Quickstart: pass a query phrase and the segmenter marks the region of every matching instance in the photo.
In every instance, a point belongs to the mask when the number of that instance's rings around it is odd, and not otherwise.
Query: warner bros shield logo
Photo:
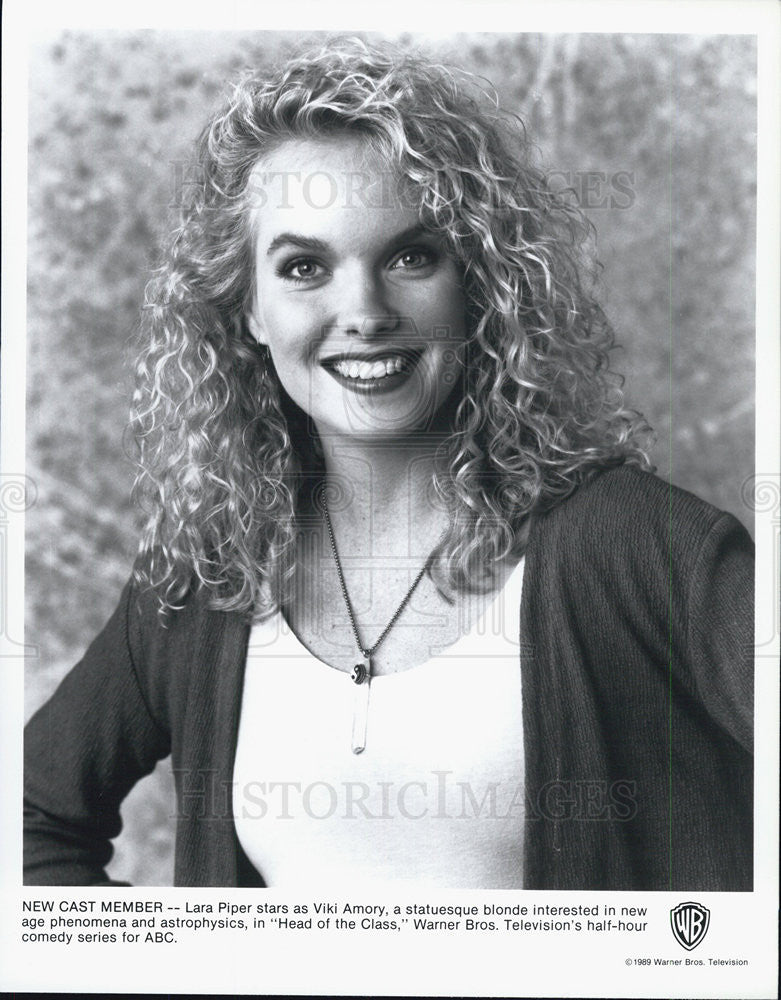
[[[670,911],[671,926],[674,937],[683,948],[690,951],[699,945],[708,931],[710,919],[710,911],[700,904],[691,901],[682,903]]]

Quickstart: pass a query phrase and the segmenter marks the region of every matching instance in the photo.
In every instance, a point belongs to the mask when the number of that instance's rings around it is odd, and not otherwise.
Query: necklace
[[[323,510],[333,556],[342,594],[355,641],[363,661],[354,665],[350,676],[356,686],[354,701],[352,743],[352,753],[359,754],[365,749],[369,699],[372,673],[371,658],[384,640],[404,610],[423,577],[431,561],[431,554],[419,572],[394,613],[376,641],[371,647],[363,647],[343,574],[327,503],[323,495]]]

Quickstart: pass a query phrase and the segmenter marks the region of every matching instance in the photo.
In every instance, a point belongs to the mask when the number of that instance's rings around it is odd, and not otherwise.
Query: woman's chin
[[[358,401],[351,399],[339,414],[340,420],[315,421],[320,438],[326,444],[329,437],[358,442],[376,443],[381,441],[396,442],[420,442],[430,436],[439,438],[452,432],[456,404],[447,397],[438,407],[428,400],[425,406],[419,404],[412,407],[394,407],[386,405],[375,405],[371,399],[363,397]]]

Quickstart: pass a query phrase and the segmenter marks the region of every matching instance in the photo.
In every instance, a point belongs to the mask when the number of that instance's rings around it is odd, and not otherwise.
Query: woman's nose
[[[390,299],[387,289],[378,275],[361,270],[345,273],[337,291],[338,299],[334,326],[342,333],[365,338],[370,338],[397,329],[400,323],[400,316]]]

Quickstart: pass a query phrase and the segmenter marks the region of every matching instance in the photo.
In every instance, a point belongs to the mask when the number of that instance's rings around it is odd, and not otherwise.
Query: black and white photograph
[[[476,901],[482,934],[509,932],[517,914],[563,911],[578,923],[546,930],[646,931],[609,920],[615,899],[657,901],[681,964],[718,924],[716,901],[735,912],[778,876],[760,865],[767,819],[758,810],[775,744],[754,744],[778,635],[768,633],[754,564],[781,503],[776,467],[758,464],[763,435],[777,435],[775,401],[758,395],[758,34],[752,32],[575,30],[453,29],[319,29],[48,28],[30,36],[28,57],[24,468],[3,467],[5,497],[24,513],[24,631],[13,646],[24,678],[18,897],[157,899],[152,890],[175,889],[182,920],[192,899],[243,900],[231,914],[274,913],[278,900],[302,899],[300,933],[313,926],[311,900],[369,900],[361,926],[400,940],[415,929],[461,933],[465,913],[451,901]],[[611,939],[618,967],[646,961],[637,936]],[[723,964],[749,964],[737,941]]]

